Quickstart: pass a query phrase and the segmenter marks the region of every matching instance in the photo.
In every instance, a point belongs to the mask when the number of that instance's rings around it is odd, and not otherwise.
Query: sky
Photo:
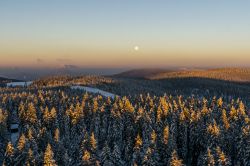
[[[67,65],[73,65],[83,67],[118,68],[123,67],[160,67],[183,66],[187,67],[198,66],[216,66],[220,67],[229,66],[250,66],[250,1],[246,0],[39,0],[0,0],[0,67],[61,67]]]

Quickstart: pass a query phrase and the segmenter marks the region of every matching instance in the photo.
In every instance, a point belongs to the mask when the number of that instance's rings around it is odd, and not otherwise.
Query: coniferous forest
[[[1,88],[0,93],[0,163],[5,166],[22,165],[69,166],[73,165],[120,166],[180,166],[184,165],[191,166],[220,166],[241,165],[246,166],[250,165],[250,120],[246,101],[238,97],[226,96],[203,96],[198,94],[194,95],[174,95],[168,94],[162,95],[146,94],[137,94],[125,96],[107,97],[101,95],[67,87],[32,87],[28,88]]]
[[[250,166],[250,0],[83,0],[0,0],[0,166]]]

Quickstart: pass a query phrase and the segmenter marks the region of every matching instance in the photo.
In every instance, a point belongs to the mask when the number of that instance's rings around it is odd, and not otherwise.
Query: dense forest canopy
[[[108,165],[169,165],[173,166],[186,165],[250,165],[250,128],[249,111],[245,100],[228,96],[212,96],[206,97],[199,95],[186,96],[178,95],[165,95],[159,96],[149,95],[139,95],[119,97],[113,99],[94,94],[89,94],[81,90],[73,90],[68,87],[38,88],[6,88],[0,90],[0,150],[0,162],[6,165]],[[17,141],[13,141],[11,129],[12,123],[18,123],[19,129]]]

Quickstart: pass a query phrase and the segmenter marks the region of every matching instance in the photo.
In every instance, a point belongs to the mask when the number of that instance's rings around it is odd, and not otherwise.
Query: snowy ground
[[[75,89],[84,90],[87,92],[100,94],[101,95],[107,97],[113,98],[114,99],[116,95],[112,93],[107,92],[96,88],[94,88],[83,86],[71,86],[71,89]]]
[[[22,86],[22,87],[31,85],[32,83],[32,81],[28,81],[30,82],[13,82],[7,83],[7,87],[11,87]]]
[[[19,137],[19,132],[15,132],[17,133],[11,133],[11,141],[13,145],[15,145]]]

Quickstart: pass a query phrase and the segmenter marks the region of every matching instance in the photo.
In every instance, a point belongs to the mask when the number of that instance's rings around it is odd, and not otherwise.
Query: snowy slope
[[[71,89],[76,89],[83,90],[87,92],[100,94],[101,95],[107,97],[113,98],[114,99],[116,95],[102,90],[95,88],[88,87],[84,86],[71,86]]]

